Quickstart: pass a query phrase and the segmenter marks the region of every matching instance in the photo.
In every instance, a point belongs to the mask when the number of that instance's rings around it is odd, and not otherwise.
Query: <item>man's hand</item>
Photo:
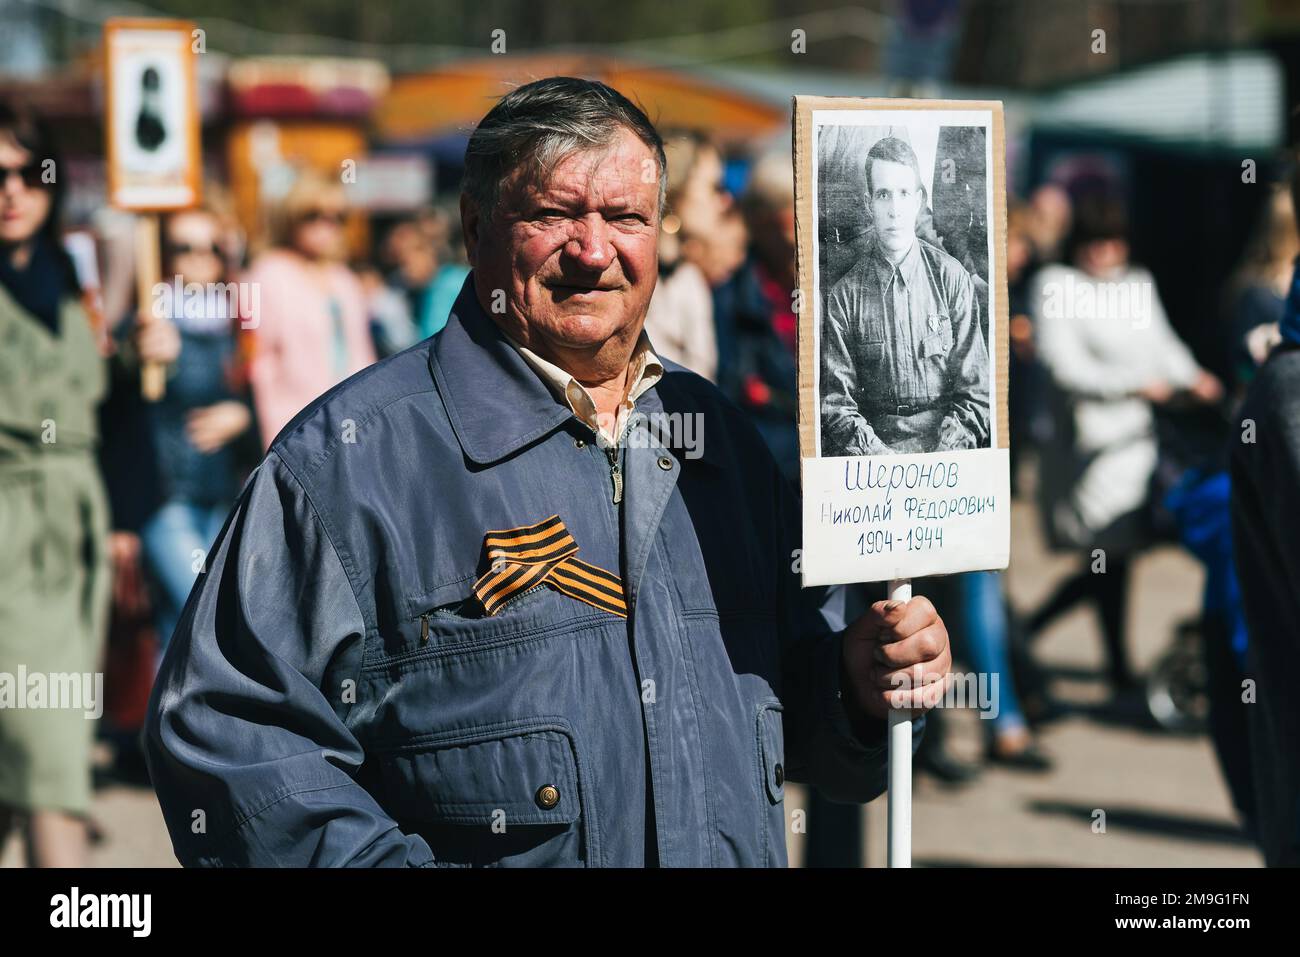
[[[851,720],[865,714],[884,721],[893,709],[928,710],[941,700],[944,690],[950,683],[951,656],[946,628],[931,602],[923,596],[916,596],[906,603],[879,601],[849,626],[842,639],[842,665],[845,702]]]
[[[972,449],[976,447],[976,439],[969,429],[953,416],[946,416],[940,424],[938,432],[938,440],[937,451]]]
[[[882,441],[871,427],[863,424],[857,436],[846,447],[844,454],[850,456],[858,456],[891,454],[894,450],[888,445]]]

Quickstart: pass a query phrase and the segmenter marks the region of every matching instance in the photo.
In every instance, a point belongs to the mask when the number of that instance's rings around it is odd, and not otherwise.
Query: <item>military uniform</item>
[[[865,256],[833,286],[827,298],[821,345],[822,455],[846,455],[936,451],[941,427],[957,440],[956,448],[988,447],[990,437],[988,352],[982,334],[973,281],[958,261],[936,247],[918,238],[897,267],[888,262],[876,241],[869,245]]]

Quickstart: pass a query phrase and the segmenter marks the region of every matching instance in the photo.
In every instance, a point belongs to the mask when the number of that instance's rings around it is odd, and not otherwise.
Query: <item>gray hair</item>
[[[520,166],[528,165],[534,175],[552,168],[573,151],[610,146],[621,128],[629,130],[654,151],[659,187],[658,212],[662,214],[665,197],[667,162],[661,137],[643,111],[612,87],[598,81],[566,77],[550,77],[523,85],[503,97],[485,116],[469,139],[465,155],[465,170],[461,190],[478,206],[483,216],[490,219],[497,211],[501,182]]]

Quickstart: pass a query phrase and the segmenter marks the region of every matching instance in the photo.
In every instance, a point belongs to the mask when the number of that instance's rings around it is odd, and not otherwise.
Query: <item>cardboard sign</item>
[[[1007,567],[1010,541],[1009,450],[1007,415],[1008,308],[1005,265],[1006,215],[1003,114],[1000,102],[798,97],[793,101],[798,269],[800,437],[803,493],[802,581],[806,585],[892,580]]]
[[[109,203],[121,209],[140,211],[160,211],[190,207],[200,200],[201,162],[193,24],[181,21],[136,19],[112,19],[105,24],[107,179]]]

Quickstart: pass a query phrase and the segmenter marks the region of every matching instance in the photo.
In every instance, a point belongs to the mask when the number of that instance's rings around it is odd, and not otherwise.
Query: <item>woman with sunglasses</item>
[[[339,382],[376,361],[363,288],[354,274],[344,265],[346,204],[340,181],[309,170],[300,176],[271,216],[272,247],[255,260],[245,279],[254,285],[258,307],[250,320],[255,346],[250,372],[255,407],[264,447],[269,446],[281,429],[307,404]]]
[[[106,385],[105,367],[73,271],[57,234],[63,172],[44,127],[25,109],[0,101],[0,671],[9,673],[19,695],[31,696],[34,675],[54,689],[57,676],[74,677],[79,691],[100,668],[110,582],[107,505],[95,458],[98,435],[96,408]],[[28,862],[34,866],[78,866],[86,863],[94,704],[83,700],[77,708],[52,699],[0,708],[0,845],[22,819]],[[28,681],[18,683],[19,668],[25,669]]]
[[[110,406],[116,414],[106,445],[118,455],[105,455],[105,469],[118,526],[137,531],[151,588],[154,619],[160,644],[166,647],[204,558],[238,492],[242,469],[250,455],[241,440],[252,424],[251,402],[237,340],[243,310],[249,305],[227,281],[228,263],[222,241],[230,232],[228,218],[212,204],[168,214],[161,223],[162,281],[167,295],[155,300],[154,321],[144,325],[164,328],[176,342],[165,393],[160,401],[144,403],[135,380],[115,380]]]

